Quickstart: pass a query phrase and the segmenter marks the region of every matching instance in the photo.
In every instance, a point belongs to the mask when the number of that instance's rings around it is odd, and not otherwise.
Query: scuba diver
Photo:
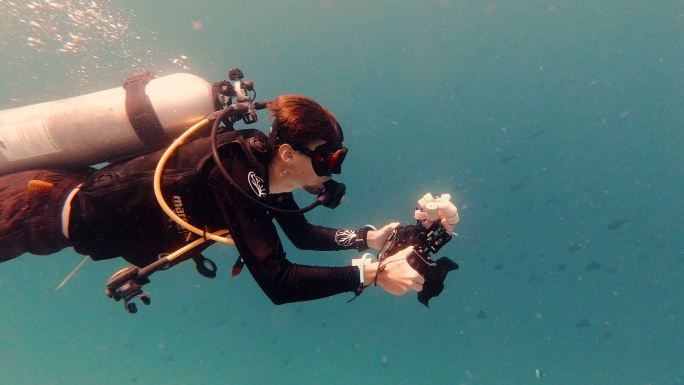
[[[99,170],[92,167],[24,170],[0,176],[0,263],[26,254],[49,255],[68,247],[96,261],[121,257],[135,266],[116,273],[107,284],[107,295],[116,300],[124,299],[127,311],[136,312],[134,298],[149,304],[149,296],[141,290],[151,273],[193,258],[201,275],[214,278],[217,267],[201,253],[222,235],[228,234],[240,254],[231,272],[234,277],[245,265],[262,290],[274,304],[312,300],[347,292],[359,295],[367,286],[375,285],[394,295],[423,290],[425,278],[410,261],[415,246],[405,245],[379,261],[373,261],[365,255],[346,267],[310,266],[291,262],[286,256],[274,222],[278,223],[289,240],[299,249],[326,251],[352,249],[360,251],[382,249],[400,226],[396,221],[376,230],[367,226],[356,229],[327,228],[309,223],[303,213],[320,204],[335,208],[344,194],[344,185],[331,180],[332,174],[340,174],[347,151],[341,126],[331,112],[309,97],[298,95],[282,95],[264,104],[273,120],[268,136],[257,129],[216,131],[221,116],[216,118],[211,137],[204,136],[180,145],[171,152],[162,149],[111,163]],[[457,209],[448,199],[443,199],[438,221],[450,232],[458,221]],[[315,203],[301,210],[291,194],[298,188],[318,196]],[[201,224],[200,230],[189,231],[183,223]],[[182,257],[177,258],[174,252],[182,249]]]

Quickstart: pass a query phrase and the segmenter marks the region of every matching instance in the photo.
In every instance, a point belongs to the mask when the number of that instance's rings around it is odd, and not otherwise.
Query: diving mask
[[[329,176],[332,174],[340,174],[342,164],[349,149],[341,145],[341,143],[323,143],[313,150],[301,145],[291,145],[295,150],[311,158],[313,170],[319,176]]]

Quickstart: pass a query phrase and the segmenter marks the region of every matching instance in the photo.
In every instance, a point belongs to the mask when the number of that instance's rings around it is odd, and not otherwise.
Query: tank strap
[[[152,71],[146,71],[127,78],[123,85],[126,92],[125,108],[130,122],[137,135],[145,146],[154,148],[167,141],[168,139],[158,118],[149,98],[145,92],[145,87],[155,76]]]

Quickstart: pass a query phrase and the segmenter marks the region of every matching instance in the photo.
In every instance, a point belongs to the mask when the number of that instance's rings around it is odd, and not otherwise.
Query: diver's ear
[[[289,144],[285,143],[285,144],[280,145],[278,149],[278,154],[279,156],[283,161],[290,162],[294,159],[294,149]]]

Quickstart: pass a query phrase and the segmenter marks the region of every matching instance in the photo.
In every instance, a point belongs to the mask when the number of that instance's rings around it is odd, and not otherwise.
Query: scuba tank
[[[64,99],[0,111],[0,175],[36,168],[78,168],[135,156],[164,147],[191,125],[213,111],[223,108],[221,96],[225,102],[227,82],[210,83],[198,76],[182,73],[155,78],[151,71],[129,77],[121,87]]]

